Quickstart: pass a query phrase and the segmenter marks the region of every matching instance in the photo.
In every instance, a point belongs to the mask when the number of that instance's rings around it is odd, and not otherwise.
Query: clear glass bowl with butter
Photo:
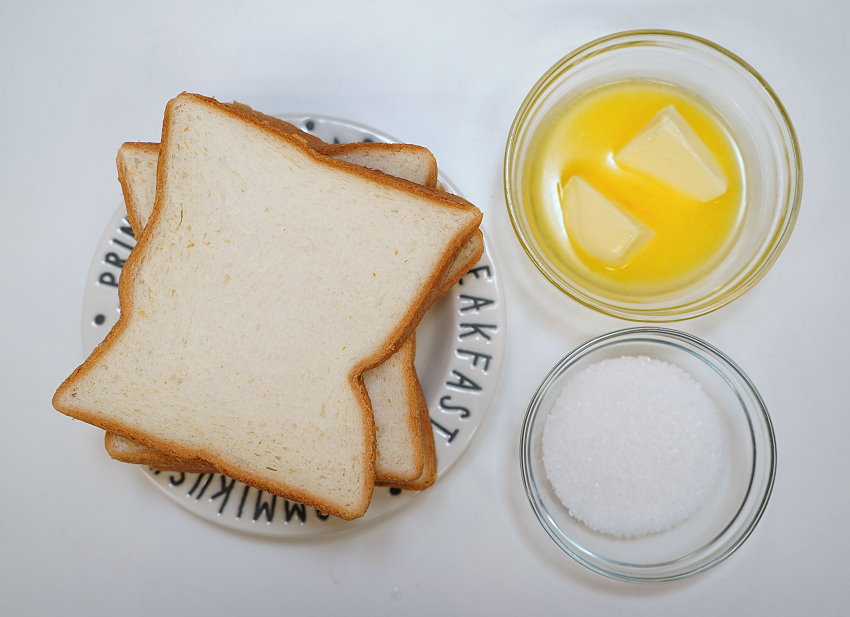
[[[505,154],[504,181],[509,216],[524,250],[550,282],[577,301],[609,315],[637,321],[656,322],[686,319],[711,312],[740,296],[765,275],[785,245],[794,226],[802,193],[802,169],[799,148],[792,124],[776,94],[754,69],[729,51],[698,37],[670,31],[631,31],[599,39],[568,54],[543,75],[524,100],[510,131]]]
[[[520,447],[521,473],[526,495],[540,524],[557,546],[580,564],[599,574],[625,582],[648,583],[682,579],[710,569],[732,555],[753,532],[767,506],[776,474],[776,446],[770,415],[754,384],[733,360],[701,339],[679,331],[653,326],[643,326],[604,334],[576,348],[553,367],[532,397],[521,428]],[[598,388],[588,396],[579,386],[609,381],[612,374],[602,370],[609,363],[623,360],[653,362],[669,369],[656,374],[666,385],[626,386],[633,394],[624,401],[616,399],[616,386]],[[685,411],[688,392],[669,373],[687,375],[711,402],[713,422]],[[687,464],[698,460],[704,442],[719,443],[710,482],[700,468]],[[563,413],[566,399],[572,400],[572,435],[564,441],[551,441],[552,433],[564,427],[552,421]],[[582,469],[584,485],[575,485],[565,494],[563,478],[557,475],[559,461]],[[615,375],[619,381],[647,377],[631,364]],[[654,510],[656,529],[650,531],[639,524],[649,505]],[[658,410],[658,394],[667,387],[671,413]],[[593,370],[596,381],[580,381]],[[608,405],[619,406],[618,414],[610,415]],[[628,423],[635,418],[643,422],[638,427]],[[720,428],[708,439],[711,425]],[[611,418],[624,426],[611,425]]]

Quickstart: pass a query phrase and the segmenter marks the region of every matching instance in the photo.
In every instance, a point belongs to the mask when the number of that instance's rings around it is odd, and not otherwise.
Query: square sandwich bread
[[[345,519],[364,515],[377,478],[376,413],[366,385],[367,375],[404,347],[427,308],[452,284],[452,268],[477,241],[481,212],[463,199],[353,162],[294,128],[242,106],[184,93],[169,102],[165,114],[150,213],[145,222],[138,209],[132,222],[140,236],[119,283],[120,319],[104,340],[55,392],[54,406],[63,413],[96,425],[123,439],[185,461],[203,461],[235,479]],[[397,411],[395,416],[418,419],[418,428],[408,423],[408,436],[425,431],[419,388],[419,415]]]

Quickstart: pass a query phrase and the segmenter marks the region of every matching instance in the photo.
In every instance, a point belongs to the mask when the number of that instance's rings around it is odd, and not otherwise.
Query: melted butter
[[[633,298],[672,293],[704,276],[728,252],[742,216],[744,180],[743,165],[735,143],[720,117],[704,103],[680,87],[647,80],[629,80],[598,87],[560,106],[546,117],[535,134],[524,171],[524,202],[530,227],[555,267],[603,295]],[[671,105],[681,115],[711,155],[725,181],[725,192],[705,202],[655,177],[617,164],[615,155],[646,128],[661,110]],[[565,223],[564,190],[573,177],[580,177],[651,230],[654,236],[624,261],[611,264],[584,250],[569,234]]]

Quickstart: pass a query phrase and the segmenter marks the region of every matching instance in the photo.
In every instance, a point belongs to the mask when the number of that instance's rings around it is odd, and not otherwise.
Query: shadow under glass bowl
[[[558,362],[542,382],[532,398],[522,426],[520,450],[521,474],[527,497],[539,522],[557,546],[582,565],[607,577],[628,582],[659,582],[686,578],[713,567],[734,553],[750,535],[764,512],[772,490],[776,468],[776,445],[770,416],[756,388],[743,371],[727,356],[699,338],[675,330],[645,326],[605,334],[582,345]],[[720,415],[725,443],[719,479],[710,496],[690,518],[666,531],[635,538],[621,538],[594,531],[573,517],[558,498],[547,478],[543,463],[542,440],[546,418],[568,379],[588,366],[602,360],[624,356],[646,356],[673,364],[690,374],[713,401]]]
[[[508,212],[516,234],[527,255],[547,279],[564,293],[585,305],[606,314],[635,321],[660,322],[688,319],[716,310],[743,294],[765,275],[786,244],[796,221],[802,195],[802,165],[796,134],[781,101],[761,75],[735,54],[705,39],[683,33],[659,30],[625,32],[598,39],[566,55],[541,77],[521,105],[508,135],[504,164],[504,185]],[[731,246],[708,273],[678,289],[653,295],[624,296],[587,283],[582,276],[561,267],[547,254],[544,242],[529,221],[527,210],[530,180],[525,166],[534,148],[535,136],[549,117],[583,94],[602,85],[633,79],[656,81],[683,88],[712,108],[727,126],[741,156],[744,173],[743,206],[741,220]]]

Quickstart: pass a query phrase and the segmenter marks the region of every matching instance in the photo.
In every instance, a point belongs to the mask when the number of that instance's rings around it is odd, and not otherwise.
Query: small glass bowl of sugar
[[[523,481],[531,506],[546,532],[562,550],[589,569],[615,579],[631,582],[660,582],[688,577],[718,564],[734,552],[752,532],[763,513],[772,489],[776,466],[775,440],[769,414],[753,383],[731,359],[707,343],[689,334],[664,328],[637,327],[606,334],[584,344],[563,358],[547,375],[532,398],[522,427],[520,456]]]

